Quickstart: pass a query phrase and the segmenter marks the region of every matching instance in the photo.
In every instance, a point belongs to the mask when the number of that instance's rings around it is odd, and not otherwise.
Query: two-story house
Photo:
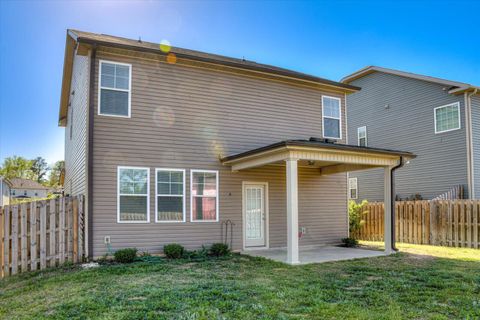
[[[385,194],[391,195],[391,171],[404,159],[414,158],[412,153],[346,145],[345,95],[358,91],[359,87],[254,62],[151,43],[98,34],[69,30],[67,35],[59,120],[59,125],[65,127],[65,194],[84,194],[87,205],[88,255],[96,258],[108,252],[107,242],[113,249],[131,247],[159,254],[166,243],[179,243],[192,250],[202,245],[222,241],[222,224],[233,223],[232,246],[234,250],[287,247],[286,262],[293,264],[299,263],[299,246],[336,243],[348,235],[347,196],[347,170],[383,167],[386,182]],[[387,242],[386,251],[391,252],[390,227],[386,225]],[[385,213],[387,223],[392,215],[387,204]]]
[[[348,137],[350,143],[370,147],[407,148],[418,156],[413,165],[408,164],[398,173],[396,181],[396,194],[403,199],[418,196],[424,199],[431,199],[443,194],[456,186],[463,186],[465,197],[480,199],[480,88],[468,84],[374,66],[369,66],[341,79],[343,83],[360,86],[363,90],[347,96],[349,128]],[[351,198],[360,200],[383,201],[383,173],[379,170],[374,169],[360,172],[349,173],[349,193]]]

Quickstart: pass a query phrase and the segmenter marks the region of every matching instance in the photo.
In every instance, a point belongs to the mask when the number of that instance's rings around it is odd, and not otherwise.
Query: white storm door
[[[244,188],[245,232],[245,247],[262,247],[266,245],[266,238],[265,233],[266,224],[265,195],[265,184],[246,184]]]

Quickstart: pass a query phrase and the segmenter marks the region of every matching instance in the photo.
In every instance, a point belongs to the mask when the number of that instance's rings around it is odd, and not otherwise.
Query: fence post
[[[83,195],[79,195],[81,196],[78,196],[78,209],[79,221],[78,225],[79,243],[79,251],[78,253],[80,261],[83,261],[84,252],[85,252],[84,242],[85,236],[84,232],[85,228],[84,205],[84,199]]]
[[[73,221],[72,231],[73,233],[73,262],[76,263],[78,262],[78,232],[79,228],[78,227],[78,199],[79,198],[75,197],[72,199],[73,209],[73,217],[72,215]]]
[[[64,264],[65,260],[65,198],[61,198],[59,201],[59,227],[58,225],[59,233],[59,263],[60,265]]]
[[[10,275],[10,256],[9,252],[10,246],[10,227],[11,207],[9,206],[5,206],[4,211],[4,276],[6,276]]]

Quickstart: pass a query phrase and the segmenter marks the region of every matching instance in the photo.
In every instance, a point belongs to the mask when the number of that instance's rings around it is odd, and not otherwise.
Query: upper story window
[[[117,205],[118,209],[117,216],[117,222],[127,222],[134,223],[149,222],[149,168],[129,167],[118,167],[118,192]]]
[[[357,129],[358,141],[358,146],[367,146],[367,131],[366,126],[362,126],[364,127],[360,127]]]
[[[354,178],[349,178],[349,198],[352,199],[358,199],[358,182],[356,177]]]
[[[100,60],[99,85],[99,114],[104,115],[122,117],[130,117],[131,111],[131,65],[127,64]]]
[[[339,98],[326,96],[322,96],[322,101],[323,135],[324,138],[341,139],[342,135],[341,130],[341,101]]]
[[[459,102],[458,102],[447,105],[438,107],[434,109],[435,123],[435,134],[439,133],[451,131],[456,130],[461,128],[460,119],[460,106]]]
[[[191,222],[204,221],[218,221],[218,172],[209,170],[191,170]]]

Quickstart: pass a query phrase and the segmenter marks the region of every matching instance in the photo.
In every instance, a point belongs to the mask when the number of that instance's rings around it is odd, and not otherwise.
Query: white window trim
[[[150,168],[146,167],[124,166],[118,166],[117,169],[117,223],[125,223],[129,224],[144,223],[150,223]],[[120,216],[120,195],[126,196],[130,196],[127,194],[120,194],[120,169],[132,169],[147,170],[147,195],[146,193],[147,201],[147,220],[124,221],[121,221]],[[137,194],[133,196],[138,196]],[[140,196],[145,196],[144,194]]]
[[[357,130],[357,143],[359,147],[360,145],[360,138],[361,140],[360,133],[360,129],[365,129],[365,146],[368,146],[367,131],[367,127],[365,126],[361,126],[363,127],[358,127]]]
[[[324,138],[331,139],[341,140],[342,138],[342,108],[341,99],[337,97],[322,95],[322,134]],[[324,98],[328,98],[338,100],[339,102],[339,118],[324,115]],[[339,120],[339,133],[340,133],[339,137],[330,137],[325,135],[325,130],[324,119],[326,118],[338,120]]]
[[[218,222],[219,220],[219,174],[218,170],[209,170],[194,169],[190,170],[190,221],[193,222],[198,222],[202,223],[207,222]],[[216,219],[214,220],[194,220],[193,217],[193,197],[194,199],[193,192],[193,174],[198,172],[216,173]]]
[[[358,178],[356,177],[352,177],[354,178],[349,178],[348,183],[348,198],[354,200],[358,199]],[[350,185],[350,180],[354,180],[355,182],[356,188],[351,188]],[[354,198],[351,197],[351,190],[354,189],[356,190],[356,197]]]
[[[461,121],[460,104],[459,102],[456,102],[452,103],[434,108],[434,124],[435,134],[439,134],[441,133],[453,131],[461,129]],[[440,131],[437,131],[437,117],[436,119],[437,109],[445,108],[451,106],[456,106],[457,108],[459,122],[458,120],[458,127],[456,128]]]
[[[166,168],[156,168],[155,171],[155,223],[182,223],[186,222],[186,204],[185,197],[186,197],[185,193],[186,187],[185,188],[186,179],[185,174],[186,176],[186,170],[184,169]],[[176,221],[166,220],[159,220],[158,217],[158,197],[167,197],[165,196],[182,197],[183,209],[183,219],[181,220]],[[174,172],[182,172],[183,176],[183,195],[158,195],[158,173],[159,171]]]
[[[99,63],[98,86],[98,115],[105,116],[123,118],[131,118],[131,92],[132,86],[131,88],[132,78],[132,65],[127,63],[123,63],[107,60],[101,60],[100,58]],[[102,67],[102,63],[107,63],[121,65],[129,67],[129,90],[124,89],[120,89],[107,87],[102,87],[101,84]],[[101,90],[104,89],[124,92],[128,92],[128,116],[122,115],[116,115],[101,113],[101,105],[100,107],[101,99]]]

